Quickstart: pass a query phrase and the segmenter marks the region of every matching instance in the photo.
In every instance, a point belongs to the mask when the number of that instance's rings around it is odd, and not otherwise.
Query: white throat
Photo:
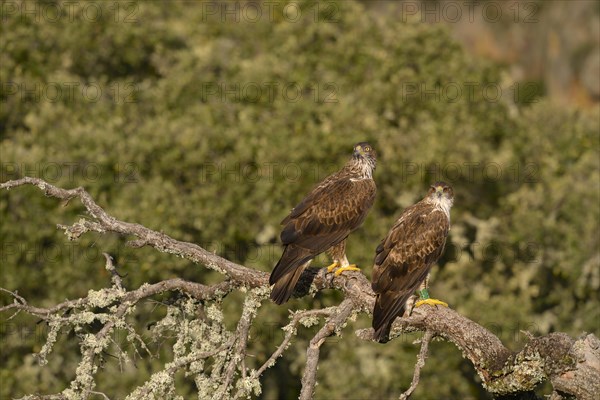
[[[354,174],[357,178],[354,178],[353,181],[360,180],[368,179],[372,179],[373,171],[375,167],[374,163],[372,163],[368,160],[362,160],[354,159],[354,165],[351,167]]]
[[[443,196],[439,198],[438,199],[436,195],[432,200],[434,204],[436,209],[444,212],[448,219],[449,221],[450,219],[450,210],[453,204],[453,200],[450,199],[444,196]]]
[[[362,179],[371,179],[372,177],[372,169],[371,165],[367,162],[363,163],[361,163],[361,174],[360,174]]]

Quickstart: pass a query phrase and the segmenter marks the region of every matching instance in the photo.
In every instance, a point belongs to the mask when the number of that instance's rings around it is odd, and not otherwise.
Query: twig
[[[235,348],[233,345],[229,355],[229,361],[222,385],[217,393],[213,398],[217,399],[222,397],[222,399],[229,398],[229,393],[231,389],[231,384],[236,370],[245,357],[248,338],[250,329],[256,313],[257,306],[255,302],[259,301],[253,293],[249,293],[245,301],[241,316],[236,329],[235,342]]]
[[[106,264],[105,267],[111,274],[111,280],[113,284],[117,289],[122,290],[123,286],[121,277],[116,270],[115,266],[114,266],[112,257],[107,253],[103,252],[105,253],[102,253],[106,260]]]
[[[223,351],[233,345],[234,338],[232,337],[230,340],[218,348],[212,351],[199,353],[193,353],[183,357],[179,358],[168,364],[168,367],[164,370],[153,374],[154,377],[164,372],[171,377],[182,368],[194,362],[211,357]],[[142,386],[136,389],[135,393],[136,397],[134,398],[144,398],[153,392],[152,378]]]
[[[400,395],[399,400],[407,400],[414,391],[419,383],[421,370],[425,364],[425,360],[427,356],[428,352],[428,346],[434,335],[431,331],[427,330],[421,340],[421,348],[417,357],[417,362],[415,367],[411,384],[409,388],[405,392]]]
[[[216,297],[223,296],[235,288],[233,281],[226,281],[210,286],[183,280],[179,278],[175,278],[149,285],[145,285],[138,289],[129,292],[123,297],[122,301],[133,303],[145,298],[168,291],[178,290],[191,296],[199,300],[210,300]],[[88,305],[89,301],[87,297],[66,301],[49,308],[36,307],[28,305],[26,301],[19,296],[21,303],[12,303],[6,306],[0,307],[0,313],[12,309],[21,310],[44,319],[65,309],[74,308],[82,308]],[[4,288],[0,288],[1,291],[14,295],[14,293]]]
[[[299,311],[295,313],[290,323],[284,329],[286,334],[282,342],[275,351],[255,373],[254,377],[258,377],[262,375],[266,369],[274,365],[277,358],[281,356],[289,344],[296,331],[295,330],[297,326],[303,318],[315,316],[330,316],[334,311],[336,307],[329,307],[325,309],[307,310]]]
[[[336,332],[340,330],[354,309],[354,305],[351,300],[345,299],[336,309],[324,325],[311,340],[307,349],[307,359],[305,369],[302,380],[302,387],[299,400],[309,400],[313,398],[316,381],[317,368],[320,354],[320,349],[326,338],[332,335]]]

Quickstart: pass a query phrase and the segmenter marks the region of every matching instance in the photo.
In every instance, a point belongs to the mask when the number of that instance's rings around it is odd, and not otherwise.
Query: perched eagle
[[[281,257],[270,276],[269,283],[274,286],[271,293],[271,299],[278,304],[286,302],[292,294],[302,272],[317,255],[326,252],[333,260],[333,264],[328,267],[328,272],[339,266],[336,275],[348,270],[359,270],[355,265],[350,265],[345,254],[346,237],[362,224],[375,199],[376,188],[372,175],[376,165],[376,154],[370,143],[362,142],[355,145],[352,157],[341,170],[327,177],[306,196],[290,213],[282,222],[281,240],[285,248]]]
[[[415,305],[430,304],[448,305],[438,300],[430,299],[427,290],[429,271],[442,254],[450,227],[450,212],[454,198],[453,189],[444,182],[436,182],[429,190],[427,196],[417,203],[404,210],[385,238],[377,248],[373,268],[372,287],[377,296],[373,314],[374,340],[383,343],[387,342],[391,326],[395,318],[403,315],[407,302],[419,288],[420,301]]]

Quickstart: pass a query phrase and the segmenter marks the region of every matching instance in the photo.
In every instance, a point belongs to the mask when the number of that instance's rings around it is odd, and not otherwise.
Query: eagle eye
[[[363,149],[367,152],[370,152],[371,151],[371,147],[369,146],[367,146]]]

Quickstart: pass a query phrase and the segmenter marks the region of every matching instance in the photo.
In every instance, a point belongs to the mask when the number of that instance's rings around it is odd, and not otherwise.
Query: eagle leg
[[[415,303],[414,308],[419,307],[426,304],[433,306],[440,305],[448,308],[448,304],[440,300],[436,299],[430,298],[428,290],[429,273],[426,278],[421,285],[418,292],[420,300]]]
[[[338,276],[345,271],[360,271],[360,267],[359,269],[355,264],[351,264],[340,268],[335,271],[335,276]]]
[[[331,273],[333,270],[339,266],[339,263],[336,261],[334,262],[330,265],[327,267],[327,273]]]
[[[432,305],[430,306],[440,305],[446,307],[448,307],[448,304],[442,301],[437,299],[430,298],[428,299],[418,300],[420,301],[416,302],[415,307],[419,307],[425,304]]]
[[[350,270],[360,270],[354,264],[350,265],[346,256],[345,251],[346,245],[346,241],[342,240],[341,242],[333,246],[327,250],[327,254],[330,256],[334,263],[327,267],[327,272],[331,273],[335,268],[342,267],[335,271],[335,276],[339,276],[343,271]]]

